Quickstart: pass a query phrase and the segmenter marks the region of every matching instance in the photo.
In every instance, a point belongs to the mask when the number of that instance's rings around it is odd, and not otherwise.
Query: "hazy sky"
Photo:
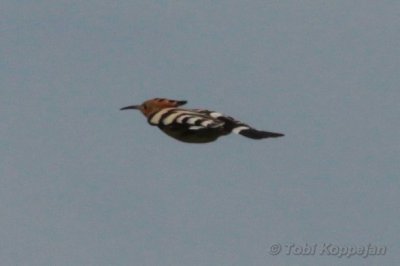
[[[0,6],[0,114],[0,265],[119,265],[216,265],[220,266],[243,265],[394,265],[400,261],[400,137],[400,71],[400,1],[351,0],[251,1],[224,0],[220,1],[134,1],[130,0],[42,1],[3,0]],[[123,106],[139,103],[155,96],[188,101],[188,108],[207,108],[225,113],[261,129],[286,133],[284,138],[256,141],[233,134],[214,143],[201,145],[180,143],[147,124],[140,112],[118,111]],[[324,244],[340,247],[366,247],[370,244],[387,249],[386,255],[366,257],[319,254]],[[317,245],[316,255],[287,254],[290,244],[296,244],[297,250],[307,245]],[[270,247],[279,243],[283,249],[279,255],[270,255]]]

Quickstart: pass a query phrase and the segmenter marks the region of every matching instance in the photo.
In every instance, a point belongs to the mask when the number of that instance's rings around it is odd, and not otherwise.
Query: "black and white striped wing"
[[[195,110],[187,110],[175,108],[166,108],[161,110],[153,115],[149,117],[148,122],[152,125],[156,125],[162,128],[180,129],[183,130],[196,131],[208,129],[213,129],[222,128],[225,122],[213,118],[203,113],[199,112]]]

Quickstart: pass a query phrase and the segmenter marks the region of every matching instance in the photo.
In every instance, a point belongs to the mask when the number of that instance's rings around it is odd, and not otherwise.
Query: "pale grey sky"
[[[400,259],[400,203],[400,123],[400,1],[236,1],[94,1],[4,1],[0,4],[0,76],[1,145],[0,156],[0,265],[220,265],[395,265]],[[211,144],[197,145],[179,143],[148,124],[140,113],[119,111],[120,107],[141,102],[154,96],[188,100],[188,108],[207,108],[231,115],[260,129],[286,133],[283,139],[255,141],[232,134]],[[374,245],[387,247],[386,256],[341,258],[331,255],[298,256],[285,254],[285,245],[299,245],[332,243],[341,247]],[[283,251],[275,257],[269,253],[271,245],[280,243]]]

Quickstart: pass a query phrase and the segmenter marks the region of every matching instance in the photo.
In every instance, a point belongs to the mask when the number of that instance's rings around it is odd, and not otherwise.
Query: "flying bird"
[[[149,125],[156,126],[169,136],[183,142],[190,143],[206,143],[215,141],[220,137],[230,134],[232,132],[253,139],[273,138],[285,136],[283,134],[258,130],[231,117],[218,112],[201,109],[184,109],[179,107],[187,103],[187,101],[174,100],[162,98],[156,98],[145,101],[140,105],[133,105],[124,107],[119,110],[135,109],[140,111],[146,117]]]

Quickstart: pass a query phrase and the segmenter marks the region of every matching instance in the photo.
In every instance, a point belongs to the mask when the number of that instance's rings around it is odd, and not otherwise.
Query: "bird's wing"
[[[210,129],[223,128],[224,122],[210,116],[203,112],[200,112],[200,110],[192,110],[180,109],[176,108],[167,112],[161,116],[158,125],[161,127],[166,127],[180,129],[195,130]]]

